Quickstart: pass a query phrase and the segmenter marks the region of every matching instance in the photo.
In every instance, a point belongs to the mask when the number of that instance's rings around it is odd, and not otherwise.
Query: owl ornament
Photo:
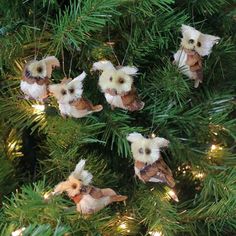
[[[182,25],[181,30],[182,32],[181,47],[174,55],[174,63],[178,65],[181,70],[183,74],[194,80],[194,86],[196,89],[203,80],[203,72],[202,61],[203,61],[202,57],[210,55],[213,46],[219,42],[219,37],[201,33],[201,32],[197,30],[192,27],[186,25]]]
[[[144,102],[141,101],[134,86],[133,82],[133,78],[137,73],[138,69],[135,67],[131,67],[127,66],[116,68],[113,65],[110,61],[100,61],[93,64],[93,70],[101,70],[102,72],[99,78],[99,82],[98,83],[102,91],[105,95],[106,100],[110,104],[112,109],[116,107],[121,108],[125,110],[134,111],[141,110],[144,106]]]
[[[84,169],[85,165],[85,160],[81,160],[76,166],[75,170],[71,173],[67,180],[60,183],[54,188],[53,195],[57,195],[66,192],[69,197],[74,201],[76,205],[77,211],[84,215],[89,215],[94,213],[102,209],[113,202],[117,202],[127,200],[127,196],[117,195],[115,191],[109,188],[101,189],[90,185],[93,177],[91,173]]]
[[[135,162],[134,166],[135,172],[139,179],[145,183],[148,182],[155,182],[153,183],[159,182],[167,184],[168,186],[172,188],[176,185],[171,171],[161,156],[160,149],[169,145],[169,141],[163,138],[157,137],[145,138],[139,133],[134,132],[128,135],[127,140],[131,142],[131,149]]]
[[[21,79],[20,87],[25,96],[26,99],[32,99],[43,102],[42,101],[48,96],[48,89],[49,81],[51,77],[53,69],[60,66],[60,64],[57,58],[53,56],[49,56],[39,61],[35,60],[31,61],[25,65],[23,72],[22,81]]]
[[[85,116],[94,112],[98,112],[102,110],[103,109],[102,105],[97,105],[93,106],[91,102],[86,99],[82,97],[83,91],[83,81],[86,76],[86,75],[85,71],[77,77],[72,80],[67,78],[63,79],[61,83],[59,84],[55,84],[49,85],[49,90],[52,94],[56,98],[59,105],[59,109],[63,117],[68,117],[66,116],[77,118],[81,118]]]

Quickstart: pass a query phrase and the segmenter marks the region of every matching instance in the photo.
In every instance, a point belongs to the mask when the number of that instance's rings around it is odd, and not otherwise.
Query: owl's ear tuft
[[[138,141],[144,138],[140,133],[135,132],[133,133],[132,133],[127,136],[127,140],[131,142],[131,143],[134,142]]]
[[[92,69],[94,71],[99,70],[103,71],[108,69],[115,70],[115,68],[111,62],[110,61],[106,61],[106,60],[104,61],[99,61],[94,63]]]
[[[136,75],[138,71],[138,68],[129,66],[126,66],[122,67],[118,70],[121,71],[129,75]]]

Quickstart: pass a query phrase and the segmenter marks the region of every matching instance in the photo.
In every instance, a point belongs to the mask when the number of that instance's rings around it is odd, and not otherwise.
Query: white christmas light
[[[205,174],[201,172],[198,173],[197,174],[196,172],[195,177],[199,179],[203,179],[205,176]]]
[[[174,201],[179,202],[179,200],[176,194],[173,190],[169,190],[167,193]]]
[[[53,193],[51,192],[46,192],[43,196],[44,200],[47,201],[51,199],[53,195]]]
[[[120,223],[120,228],[122,229],[126,229],[127,228],[127,224],[126,223],[122,223],[121,225]]]
[[[17,231],[12,232],[11,236],[12,235],[13,236],[22,236],[23,234],[22,235],[23,231],[27,228],[23,227],[22,228],[15,230]]]
[[[216,150],[217,146],[213,144],[211,147],[211,151],[212,151]]]
[[[31,106],[34,108],[34,113],[37,114],[43,113],[45,109],[45,105],[36,104]]]
[[[149,234],[151,236],[163,236],[162,232],[158,231],[150,231]]]

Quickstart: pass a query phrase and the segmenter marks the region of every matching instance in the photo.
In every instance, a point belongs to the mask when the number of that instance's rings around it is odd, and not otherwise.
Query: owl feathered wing
[[[171,169],[170,169],[164,161],[162,157],[160,157],[157,161],[150,165],[147,165],[143,167],[140,171],[140,176],[144,181],[145,182],[160,182],[165,183],[171,187],[172,189],[175,185],[175,183]]]

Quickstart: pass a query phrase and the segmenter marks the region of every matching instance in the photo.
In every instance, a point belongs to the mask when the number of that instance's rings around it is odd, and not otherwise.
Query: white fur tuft
[[[138,68],[135,67],[125,66],[119,69],[119,70],[129,75],[136,75],[138,71]]]
[[[115,70],[115,68],[111,62],[106,60],[104,61],[95,62],[93,65],[93,69],[94,71],[99,70],[103,70],[101,71],[109,69],[111,70]]]
[[[86,76],[86,73],[83,71],[80,75],[73,79],[74,82],[77,81],[75,82],[80,81],[82,82]]]
[[[127,140],[131,142],[134,142],[140,140],[144,138],[140,133],[135,132],[133,133],[132,133],[127,136]]]
[[[87,162],[84,159],[80,160],[76,166],[75,170],[69,175],[72,176],[77,179],[81,180],[84,185],[87,185],[91,183],[93,176],[91,173],[86,170],[84,170],[85,166],[85,162]]]
[[[195,50],[199,55],[204,56],[206,56],[210,54],[214,45],[214,44],[218,43],[218,42],[220,38],[216,36],[205,34],[202,33],[194,28],[190,26],[184,25],[182,25],[181,30],[183,36],[181,42],[182,47],[186,48],[184,49]],[[189,44],[189,40],[193,40],[193,42]],[[200,43],[200,47],[199,45]]]

